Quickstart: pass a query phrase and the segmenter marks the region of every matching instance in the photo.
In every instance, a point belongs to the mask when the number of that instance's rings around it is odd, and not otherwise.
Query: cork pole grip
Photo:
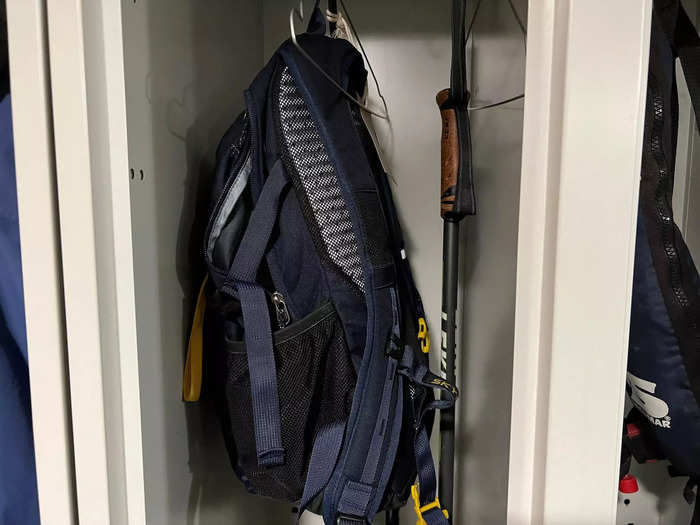
[[[448,100],[450,91],[449,89],[444,89],[438,93],[436,99],[440,110],[442,121],[441,148],[441,216],[444,218],[455,210],[457,186],[459,171],[459,147],[458,128],[456,112],[453,108],[442,108],[443,104]]]

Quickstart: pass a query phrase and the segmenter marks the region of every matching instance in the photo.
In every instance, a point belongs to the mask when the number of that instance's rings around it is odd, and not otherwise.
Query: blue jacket
[[[10,97],[6,96],[0,103],[0,525],[30,525],[39,524],[39,518],[31,414],[20,247]]]

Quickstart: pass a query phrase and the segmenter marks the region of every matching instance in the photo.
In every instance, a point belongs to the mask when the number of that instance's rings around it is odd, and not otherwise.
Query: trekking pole
[[[450,88],[439,92],[437,98],[442,120],[441,153],[441,216],[443,220],[443,256],[441,334],[441,369],[444,379],[451,384],[455,384],[456,330],[456,317],[459,277],[459,235],[460,221],[467,215],[475,215],[476,209],[471,160],[471,142],[468,109],[469,95],[466,85],[465,23],[467,0],[452,0],[452,56]],[[438,495],[442,508],[447,509],[452,520],[453,511],[455,428],[455,408],[440,411],[440,432],[441,444],[440,451]]]

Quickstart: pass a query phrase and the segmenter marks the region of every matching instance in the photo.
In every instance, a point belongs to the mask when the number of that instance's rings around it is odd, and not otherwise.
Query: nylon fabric
[[[369,452],[383,390],[387,361],[384,351],[392,326],[391,305],[388,289],[377,289],[373,268],[368,256],[363,218],[358,210],[355,194],[362,191],[377,191],[365,155],[358,154],[362,145],[351,123],[351,114],[346,99],[333,90],[328,90],[328,81],[289,45],[282,45],[280,52],[313,118],[330,160],[338,175],[338,182],[355,232],[358,237],[359,253],[365,280],[366,328],[367,339],[362,350],[356,347],[350,351],[359,358],[358,380],[347,430],[348,435],[334,474],[324,492],[323,513],[327,522],[334,522],[338,514],[338,505],[348,479],[357,480],[361,478],[366,458]],[[367,72],[359,73],[351,68],[361,68],[361,57],[347,42],[306,35],[298,40],[308,54],[334,78],[351,92],[361,92]],[[385,452],[381,460],[383,468],[395,455],[396,439],[391,432],[386,432],[382,445]],[[344,322],[351,316],[343,304],[337,309]],[[376,486],[376,493],[384,494],[386,486]]]
[[[352,516],[365,517],[371,499],[375,489],[372,485],[348,480],[345,485],[341,498],[338,505],[338,512],[342,515],[348,515]]]
[[[418,468],[419,492],[421,508],[435,500],[437,492],[436,472],[430,448],[430,442],[425,427],[423,426],[416,432],[415,443],[415,457]]]
[[[416,312],[423,310],[402,246],[401,233],[388,184],[371,141],[364,141],[351,105],[288,40],[279,48],[245,93],[246,111],[230,129],[217,152],[213,217],[220,208],[222,217],[211,219],[213,226],[222,226],[214,251],[222,256],[207,261],[210,277],[204,326],[207,362],[205,379],[210,376],[231,464],[251,492],[299,504],[299,510],[323,511],[326,523],[368,524],[379,511],[403,506],[417,473],[413,430],[419,417],[427,436],[433,415],[433,385],[419,349]],[[351,93],[362,93],[367,81],[361,55],[347,42],[322,36],[325,22],[315,5],[307,34],[299,35],[298,43],[329,75]],[[236,173],[250,169],[247,186],[230,202],[220,198],[234,185]],[[402,350],[416,354],[416,366],[410,372],[397,373]],[[287,174],[294,191],[279,187],[278,172]]]
[[[419,495],[420,506],[423,507],[435,501],[437,494],[437,483],[435,466],[430,447],[430,441],[426,424],[426,417],[431,411],[427,408],[421,411],[414,434],[414,452],[418,475]],[[430,373],[426,366],[421,363],[416,362],[414,352],[407,348],[400,364],[400,373],[406,377],[412,384],[419,385],[424,388],[439,388],[446,393],[443,400],[433,402],[432,409],[439,408],[448,408],[454,405],[457,395],[457,389],[436,376]],[[427,523],[442,524],[448,523],[441,509],[435,508],[423,514],[423,517]],[[433,377],[439,380],[434,382]],[[450,512],[454,509],[446,509]]]
[[[203,365],[203,328],[206,305],[206,287],[208,280],[208,276],[206,276],[203,281],[199,291],[189,341],[184,374],[183,375],[183,400],[190,402],[198,401],[200,396],[202,383]]]
[[[655,0],[652,21],[647,96],[632,297],[628,362],[627,391],[634,407],[626,419],[620,470],[628,470],[630,453],[640,462],[653,458],[667,458],[677,473],[694,477],[700,473],[700,374],[700,278],[680,231],[675,224],[672,207],[679,113],[675,58],[680,58],[697,121],[700,107],[700,38],[678,0]],[[630,422],[636,426],[628,433]]]
[[[305,485],[299,508],[299,517],[327,484],[335,466],[342,445],[345,428],[345,422],[335,422],[319,430],[314,443]]]
[[[281,465],[284,461],[284,450],[282,445],[279,402],[273,344],[268,308],[264,288],[254,280],[276,220],[281,196],[289,183],[280,161],[273,169],[256,205],[227,279],[230,284],[223,286],[240,299],[245,327],[245,337],[253,403],[254,423],[258,461],[261,466]]]
[[[40,521],[37,493],[30,396],[21,257],[12,128],[12,113],[10,97],[6,95],[0,104],[0,269],[0,372],[0,451],[0,525],[39,525]]]
[[[422,515],[427,525],[449,525],[449,521],[444,515],[440,509],[436,508],[433,508],[425,512]]]

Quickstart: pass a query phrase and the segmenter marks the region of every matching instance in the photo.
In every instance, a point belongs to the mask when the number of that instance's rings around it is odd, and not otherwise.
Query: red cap
[[[638,492],[639,488],[636,478],[633,476],[628,474],[621,479],[619,483],[619,492],[626,494],[630,494]]]
[[[627,433],[627,437],[630,438],[634,438],[638,437],[641,433],[640,429],[633,423],[627,423],[626,427]]]

